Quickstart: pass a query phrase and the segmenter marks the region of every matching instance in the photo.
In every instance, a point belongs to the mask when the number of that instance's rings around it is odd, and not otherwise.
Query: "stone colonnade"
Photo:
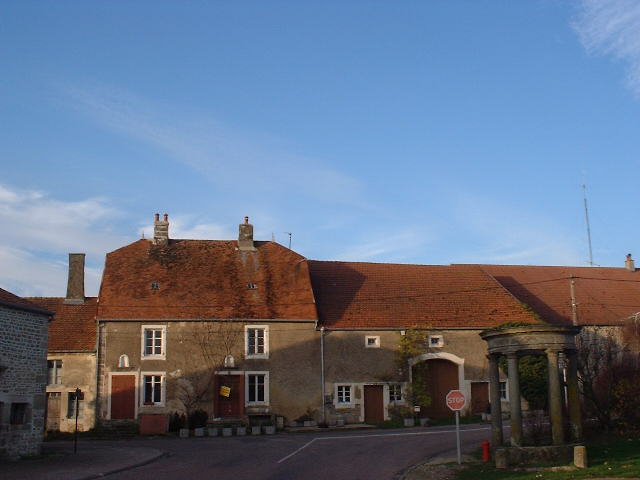
[[[523,435],[520,387],[518,369],[518,361],[521,356],[533,354],[546,355],[548,363],[549,412],[551,425],[553,445],[560,445],[565,443],[563,424],[562,391],[559,364],[559,354],[564,353],[567,364],[567,399],[571,432],[571,441],[579,443],[582,439],[582,432],[580,402],[578,395],[577,354],[575,343],[575,335],[580,332],[580,327],[566,327],[534,324],[530,326],[487,330],[481,333],[481,337],[488,342],[490,386],[491,395],[492,443],[495,448],[504,444],[503,436],[502,413],[500,395],[499,359],[503,354],[507,359],[508,368],[511,429],[511,446],[518,447],[523,446]]]

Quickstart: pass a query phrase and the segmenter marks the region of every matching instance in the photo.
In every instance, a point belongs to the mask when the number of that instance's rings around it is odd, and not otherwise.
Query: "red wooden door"
[[[243,376],[239,375],[218,375],[216,378],[216,397],[217,401],[215,406],[216,416],[221,417],[239,417],[243,415],[244,411],[244,389]],[[227,396],[221,394],[221,387],[229,387],[229,395]]]
[[[419,371],[419,375],[424,375],[424,379],[426,383],[431,400],[431,405],[422,408],[420,412],[432,418],[444,418],[454,416],[454,412],[449,409],[446,404],[445,397],[449,391],[459,389],[458,374],[458,365],[447,360],[439,359],[425,361],[426,365],[422,368],[414,370],[414,372]]]
[[[135,375],[112,375],[111,380],[111,419],[131,419],[135,418]]]
[[[383,385],[364,385],[364,401],[365,423],[380,423],[384,422],[384,412],[383,389]]]

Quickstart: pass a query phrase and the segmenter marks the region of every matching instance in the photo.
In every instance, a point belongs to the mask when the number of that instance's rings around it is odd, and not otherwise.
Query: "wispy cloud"
[[[423,231],[414,228],[410,228],[394,233],[390,233],[372,234],[371,239],[360,242],[349,242],[352,244],[338,254],[332,259],[344,261],[360,261],[365,262],[369,261],[388,262],[404,262],[419,255],[420,251],[424,251],[424,247],[430,240],[429,236]]]
[[[100,269],[105,253],[126,243],[127,239],[112,232],[107,223],[119,214],[105,198],[91,198],[78,201],[63,201],[53,198],[40,191],[16,189],[6,185],[0,185],[0,223],[3,227],[0,239],[0,285],[20,295],[60,296],[65,294],[67,263],[67,252],[86,252],[88,266],[86,273],[87,292],[95,295],[99,283]]]
[[[263,134],[239,131],[231,128],[200,112],[184,110],[174,106],[151,102],[128,92],[103,86],[96,88],[63,88],[64,94],[80,112],[107,129],[140,141],[161,151],[170,158],[183,164],[206,176],[211,182],[223,187],[234,185],[250,186],[252,190],[280,194],[295,192],[300,195],[329,203],[347,203],[353,205],[363,205],[362,194],[363,187],[358,180],[318,160],[291,153],[282,141]]]
[[[578,12],[573,25],[587,51],[593,54],[610,55],[627,63],[627,86],[640,98],[640,3],[636,0],[580,0]]]
[[[169,232],[170,238],[183,239],[234,239],[234,234],[228,225],[224,225],[202,221],[196,214],[178,214],[172,215],[169,219],[170,230]],[[153,223],[144,222],[140,224],[140,229],[144,234],[145,238],[153,238]]]

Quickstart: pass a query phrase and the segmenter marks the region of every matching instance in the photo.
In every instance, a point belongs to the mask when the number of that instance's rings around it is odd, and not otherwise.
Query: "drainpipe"
[[[321,374],[321,390],[322,422],[326,424],[326,420],[325,399],[324,400],[325,393],[325,376],[324,353],[324,341],[325,327],[323,326],[320,330],[321,337],[320,338],[320,352]]]

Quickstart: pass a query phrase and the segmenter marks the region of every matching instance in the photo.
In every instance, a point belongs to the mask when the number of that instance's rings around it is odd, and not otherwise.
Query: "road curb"
[[[160,451],[150,458],[143,461],[132,464],[125,466],[112,469],[105,472],[94,474],[76,479],[77,480],[90,480],[99,479],[113,474],[118,473],[140,467],[154,462],[160,458],[164,456],[168,456],[168,452]]]

